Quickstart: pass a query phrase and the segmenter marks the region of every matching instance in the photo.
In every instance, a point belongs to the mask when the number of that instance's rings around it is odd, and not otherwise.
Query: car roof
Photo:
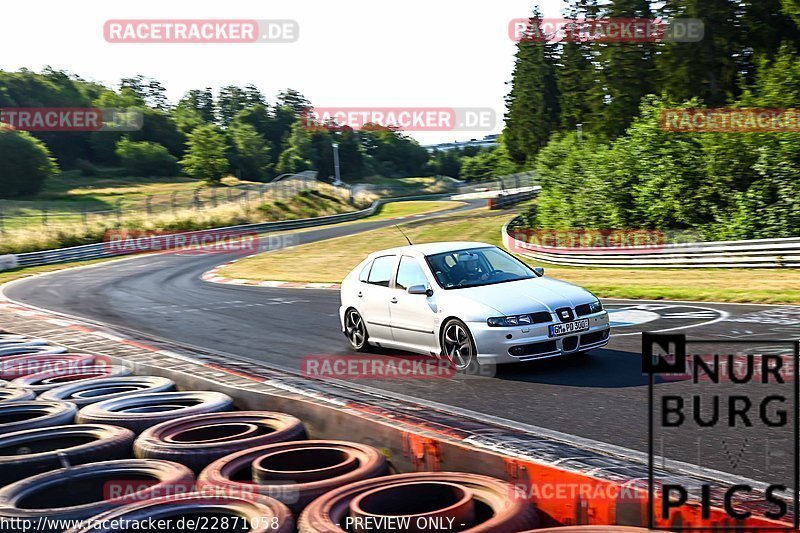
[[[472,248],[478,248],[495,247],[487,243],[464,241],[451,241],[449,242],[442,242],[428,243],[392,248],[375,252],[369,255],[371,258],[384,255],[398,255],[402,254],[415,255],[422,255],[426,256]]]

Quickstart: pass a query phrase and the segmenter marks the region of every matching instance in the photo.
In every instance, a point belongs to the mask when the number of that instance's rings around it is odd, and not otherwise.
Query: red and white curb
[[[218,273],[221,268],[227,265],[227,262],[204,273],[201,277],[203,281],[220,284],[233,285],[259,286],[273,288],[317,289],[338,290],[341,285],[337,283],[287,282],[289,281],[260,281],[241,278],[230,278],[218,275]]]

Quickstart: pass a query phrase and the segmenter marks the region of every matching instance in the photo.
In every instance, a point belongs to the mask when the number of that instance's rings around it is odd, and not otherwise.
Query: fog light
[[[510,353],[515,356],[519,356],[524,354],[524,348],[521,346],[515,346],[510,349]]]

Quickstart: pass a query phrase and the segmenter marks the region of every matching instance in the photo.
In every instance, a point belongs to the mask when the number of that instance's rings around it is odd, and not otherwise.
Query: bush
[[[116,153],[125,169],[130,173],[137,176],[176,176],[179,172],[177,160],[163,145],[146,141],[131,141],[127,138],[123,138],[117,143]]]
[[[57,172],[58,168],[46,145],[26,132],[17,131],[12,128],[0,126],[0,183],[0,197],[8,198],[20,196],[37,194],[41,189],[45,180]]]

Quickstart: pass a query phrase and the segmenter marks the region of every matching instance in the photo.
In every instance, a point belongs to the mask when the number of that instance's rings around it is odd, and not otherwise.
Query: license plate
[[[581,319],[573,322],[553,324],[549,326],[549,335],[552,337],[557,336],[561,336],[588,330],[589,328],[589,319]]]

